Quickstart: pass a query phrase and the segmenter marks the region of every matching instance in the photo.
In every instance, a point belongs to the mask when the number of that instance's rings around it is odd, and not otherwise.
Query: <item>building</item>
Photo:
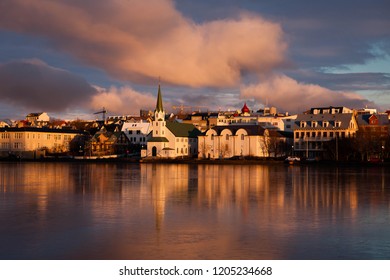
[[[154,118],[152,122],[151,131],[150,135],[148,136],[147,149],[143,151],[142,157],[165,158],[190,157],[196,157],[198,153],[198,137],[201,133],[194,125],[190,124],[181,123],[173,121],[166,121],[165,116],[160,85],[159,86],[156,107],[154,114]]]
[[[307,114],[299,114],[295,120],[293,125],[294,137],[294,143],[293,147],[295,155],[296,155],[306,158],[314,158],[321,159],[333,157],[329,155],[330,146],[328,144],[333,140],[337,141],[341,139],[355,137],[358,127],[355,115],[350,109],[343,107],[329,107],[325,108],[312,108]],[[338,158],[337,145],[336,150],[331,152],[334,153],[334,160]]]
[[[26,116],[26,120],[31,123],[31,126],[38,126],[40,127],[45,126],[49,123],[50,119],[50,118],[46,112],[41,112],[39,113],[31,113]]]
[[[206,131],[205,133],[198,137],[199,147],[199,155],[201,158],[216,159],[222,159],[238,157],[256,157],[260,158],[267,157],[275,157],[282,156],[286,153],[284,149],[286,141],[286,137],[285,137],[275,130],[268,130],[259,125],[243,125],[231,124],[233,125],[221,126],[216,126]]]
[[[19,156],[26,158],[36,158],[46,153],[44,152],[62,153],[69,152],[71,147],[71,143],[74,138],[82,134],[80,131],[73,130],[55,129],[31,127],[15,128],[17,127],[12,127],[8,128],[0,128],[0,157]]]
[[[103,126],[102,129],[93,136],[89,142],[90,146],[90,151],[85,151],[87,155],[95,156],[114,155],[126,154],[128,152],[130,145],[130,141],[122,131],[115,131],[113,132],[107,131]]]
[[[375,114],[367,113],[357,115],[358,130],[356,135],[355,148],[359,151],[362,160],[366,159],[371,161],[381,159],[384,157],[385,149],[389,139],[389,120],[387,114]]]
[[[122,131],[127,137],[132,145],[136,145],[142,147],[146,147],[146,146],[148,139],[148,135],[150,134],[152,126],[150,122],[147,122],[143,120],[135,121],[136,120],[128,122],[123,123],[122,127]]]

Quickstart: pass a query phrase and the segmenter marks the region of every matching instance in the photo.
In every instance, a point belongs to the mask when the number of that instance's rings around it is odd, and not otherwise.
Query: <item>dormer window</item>
[[[301,121],[300,124],[301,129],[302,128],[306,127],[306,122],[305,121]]]
[[[323,127],[325,127],[325,128],[329,126],[329,122],[327,121],[323,121]]]
[[[316,126],[317,128],[317,121],[312,121],[311,123],[311,127],[315,128]]]
[[[336,129],[337,128],[341,127],[341,122],[340,121],[336,121],[335,124]]]

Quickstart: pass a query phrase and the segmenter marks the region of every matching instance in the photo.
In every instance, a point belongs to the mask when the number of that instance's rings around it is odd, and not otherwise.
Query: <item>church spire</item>
[[[162,99],[161,91],[160,82],[158,88],[158,93],[156,107],[155,111],[158,112],[163,112],[163,108]]]

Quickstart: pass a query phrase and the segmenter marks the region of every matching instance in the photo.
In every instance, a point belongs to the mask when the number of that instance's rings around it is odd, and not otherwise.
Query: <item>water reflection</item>
[[[111,164],[1,163],[0,168],[0,224],[0,258],[5,259],[273,259],[381,259],[390,257],[390,223],[389,176],[386,168],[349,168],[301,166],[258,165]]]

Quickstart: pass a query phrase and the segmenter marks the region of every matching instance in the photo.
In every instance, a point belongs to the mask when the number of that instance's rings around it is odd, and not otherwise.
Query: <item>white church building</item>
[[[173,121],[166,121],[166,115],[163,106],[161,88],[159,84],[156,107],[154,113],[154,119],[151,125],[151,134],[148,139],[146,152],[144,149],[142,156],[149,158],[176,158],[197,157],[198,153],[198,137],[201,133],[194,125],[181,123]]]

